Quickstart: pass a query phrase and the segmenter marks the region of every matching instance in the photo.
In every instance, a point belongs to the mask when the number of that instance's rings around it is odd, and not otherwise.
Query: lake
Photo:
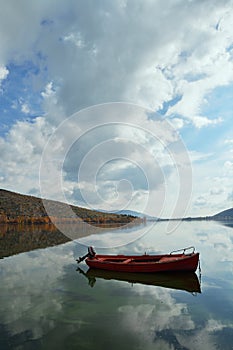
[[[166,233],[168,223],[162,222],[95,234],[52,247],[34,250],[6,257],[0,260],[1,271],[0,302],[0,349],[57,349],[127,349],[198,350],[221,349],[225,350],[233,349],[233,229],[231,224],[226,225],[218,222],[197,222],[183,222],[170,233]],[[168,253],[173,250],[194,245],[200,253],[200,266],[195,275],[166,275],[149,277],[145,276],[136,280],[130,276],[111,275],[104,273],[91,273],[85,263],[80,264],[78,271],[75,259],[86,253],[86,245],[94,245],[98,253],[124,254],[129,253]]]

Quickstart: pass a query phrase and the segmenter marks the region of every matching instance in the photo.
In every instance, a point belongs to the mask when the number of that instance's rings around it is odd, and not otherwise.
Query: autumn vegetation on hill
[[[24,195],[9,191],[0,189],[0,224],[7,224],[11,223],[20,224],[46,224],[59,222],[60,223],[70,223],[85,222],[95,224],[105,224],[124,223],[128,223],[136,219],[135,217],[130,215],[124,215],[101,212],[80,207],[66,204],[58,201],[47,200],[32,196]],[[47,209],[49,207],[49,216],[44,206],[44,202]]]

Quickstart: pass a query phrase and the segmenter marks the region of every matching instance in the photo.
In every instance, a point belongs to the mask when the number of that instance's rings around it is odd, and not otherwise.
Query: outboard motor
[[[89,246],[88,249],[88,253],[82,257],[78,257],[80,258],[76,259],[77,263],[79,263],[86,259],[87,257],[92,258],[96,255],[96,253],[93,247],[91,246]]]
[[[89,258],[93,258],[96,254],[96,253],[93,247],[91,246],[89,246],[88,249],[88,256]]]

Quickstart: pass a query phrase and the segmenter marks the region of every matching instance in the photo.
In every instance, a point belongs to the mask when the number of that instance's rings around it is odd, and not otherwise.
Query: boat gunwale
[[[100,265],[110,264],[119,266],[120,265],[131,265],[135,266],[137,265],[139,266],[157,264],[174,264],[179,262],[182,261],[188,260],[197,256],[199,257],[199,253],[197,251],[196,253],[186,254],[174,254],[152,255],[143,255],[139,256],[137,255],[132,256],[122,255],[96,255],[92,258],[88,258],[87,257],[86,262],[94,262]],[[159,261],[164,257],[169,259],[166,261]],[[144,261],[139,261],[144,258],[148,260]],[[131,260],[126,263],[124,263],[124,261],[128,261],[126,260]]]

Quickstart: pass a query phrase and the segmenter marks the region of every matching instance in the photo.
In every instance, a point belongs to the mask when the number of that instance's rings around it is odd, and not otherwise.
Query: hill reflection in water
[[[59,245],[70,240],[58,230],[55,226],[47,224],[43,225],[19,225],[9,224],[7,225],[0,225],[0,258],[9,256],[24,252],[26,252],[40,248],[45,248],[50,246]]]
[[[25,224],[21,225],[15,224],[0,224],[0,258],[1,258],[37,249],[50,247],[65,243],[69,241],[87,237],[104,232],[115,231],[122,229],[131,228],[138,225],[137,221],[126,224],[125,223],[105,224],[89,224],[82,222],[70,224],[64,223],[65,224],[59,223],[58,228],[52,224],[29,225]],[[68,233],[67,235],[61,232]]]

